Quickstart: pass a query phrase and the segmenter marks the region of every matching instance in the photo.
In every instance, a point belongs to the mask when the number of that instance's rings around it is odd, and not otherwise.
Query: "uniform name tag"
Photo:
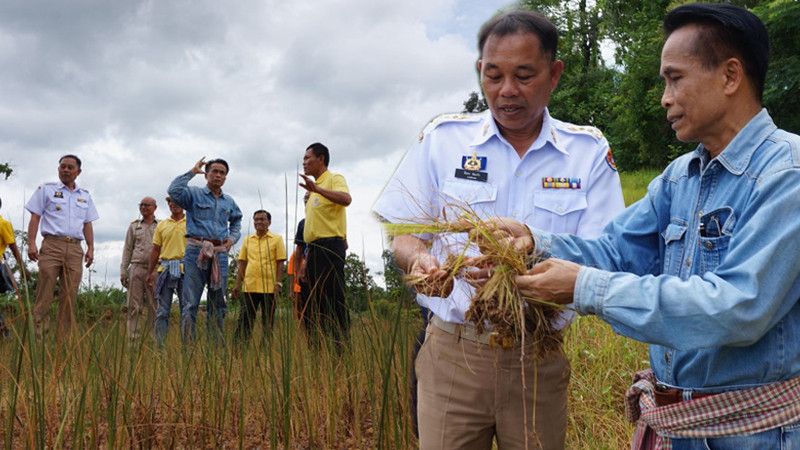
[[[455,169],[455,177],[458,178],[476,181],[486,182],[488,178],[488,173],[484,172],[464,170],[465,169]]]
[[[482,171],[486,169],[487,163],[487,157],[484,156],[478,157],[475,151],[471,156],[462,156],[461,167],[455,170],[455,177],[458,178],[476,181],[486,182],[488,178],[488,173]]]

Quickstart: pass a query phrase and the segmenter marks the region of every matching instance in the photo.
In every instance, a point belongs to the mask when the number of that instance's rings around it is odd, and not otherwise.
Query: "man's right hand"
[[[239,296],[239,291],[240,285],[237,281],[233,288],[231,292],[232,297],[234,298],[238,298]]]
[[[129,287],[128,286],[128,279],[127,274],[122,274],[120,275],[120,279],[121,285],[125,288]]]
[[[37,249],[35,245],[34,244],[30,244],[28,248],[28,256],[29,260],[34,261],[34,262],[39,260],[39,254]]]
[[[494,218],[487,221],[488,227],[492,227],[489,231],[492,235],[492,239],[499,241],[505,240],[515,251],[529,254],[534,252],[535,248],[535,243],[531,231],[528,226],[514,219],[508,218]],[[487,238],[473,230],[471,233],[473,238],[483,250],[483,243]]]
[[[149,273],[146,279],[146,285],[150,288],[154,288],[155,286],[155,274],[158,272],[154,271]]]
[[[203,174],[205,173],[204,169],[205,163],[205,157],[202,157],[193,167],[191,170],[193,174]]]

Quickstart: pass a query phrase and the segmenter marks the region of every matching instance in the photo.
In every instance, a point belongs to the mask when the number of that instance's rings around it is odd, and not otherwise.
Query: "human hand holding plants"
[[[517,287],[524,298],[537,299],[541,301],[559,304],[567,304],[573,302],[575,283],[581,266],[576,263],[555,258],[549,258],[533,266],[526,274],[518,275],[514,278]]]

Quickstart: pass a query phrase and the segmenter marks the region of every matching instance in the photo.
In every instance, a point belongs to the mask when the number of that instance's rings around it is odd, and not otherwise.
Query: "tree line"
[[[660,54],[663,43],[662,20],[668,10],[688,1],[646,0],[523,0],[520,6],[542,12],[556,25],[560,33],[558,58],[564,61],[565,69],[548,107],[552,115],[564,121],[595,126],[605,133],[620,170],[634,170],[648,168],[662,168],[679,155],[691,150],[696,144],[679,143],[670,127],[660,103],[664,85],[659,76]],[[800,39],[800,3],[796,0],[739,0],[725,2],[748,8],[765,23],[770,36],[771,56],[764,95],[764,104],[779,127],[795,133],[800,132]],[[475,112],[487,109],[485,101],[475,92],[464,103],[464,112]],[[613,53],[613,58],[603,57],[603,50]]]

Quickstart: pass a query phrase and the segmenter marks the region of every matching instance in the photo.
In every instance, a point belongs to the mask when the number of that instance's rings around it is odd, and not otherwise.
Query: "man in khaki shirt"
[[[140,336],[143,325],[142,320],[146,315],[146,330],[151,330],[155,316],[154,289],[147,285],[148,265],[152,246],[153,236],[158,222],[155,218],[154,214],[157,207],[155,199],[151,197],[144,197],[139,204],[141,218],[131,222],[127,232],[123,252],[120,273],[122,287],[127,287],[127,326],[129,338],[136,338]]]

